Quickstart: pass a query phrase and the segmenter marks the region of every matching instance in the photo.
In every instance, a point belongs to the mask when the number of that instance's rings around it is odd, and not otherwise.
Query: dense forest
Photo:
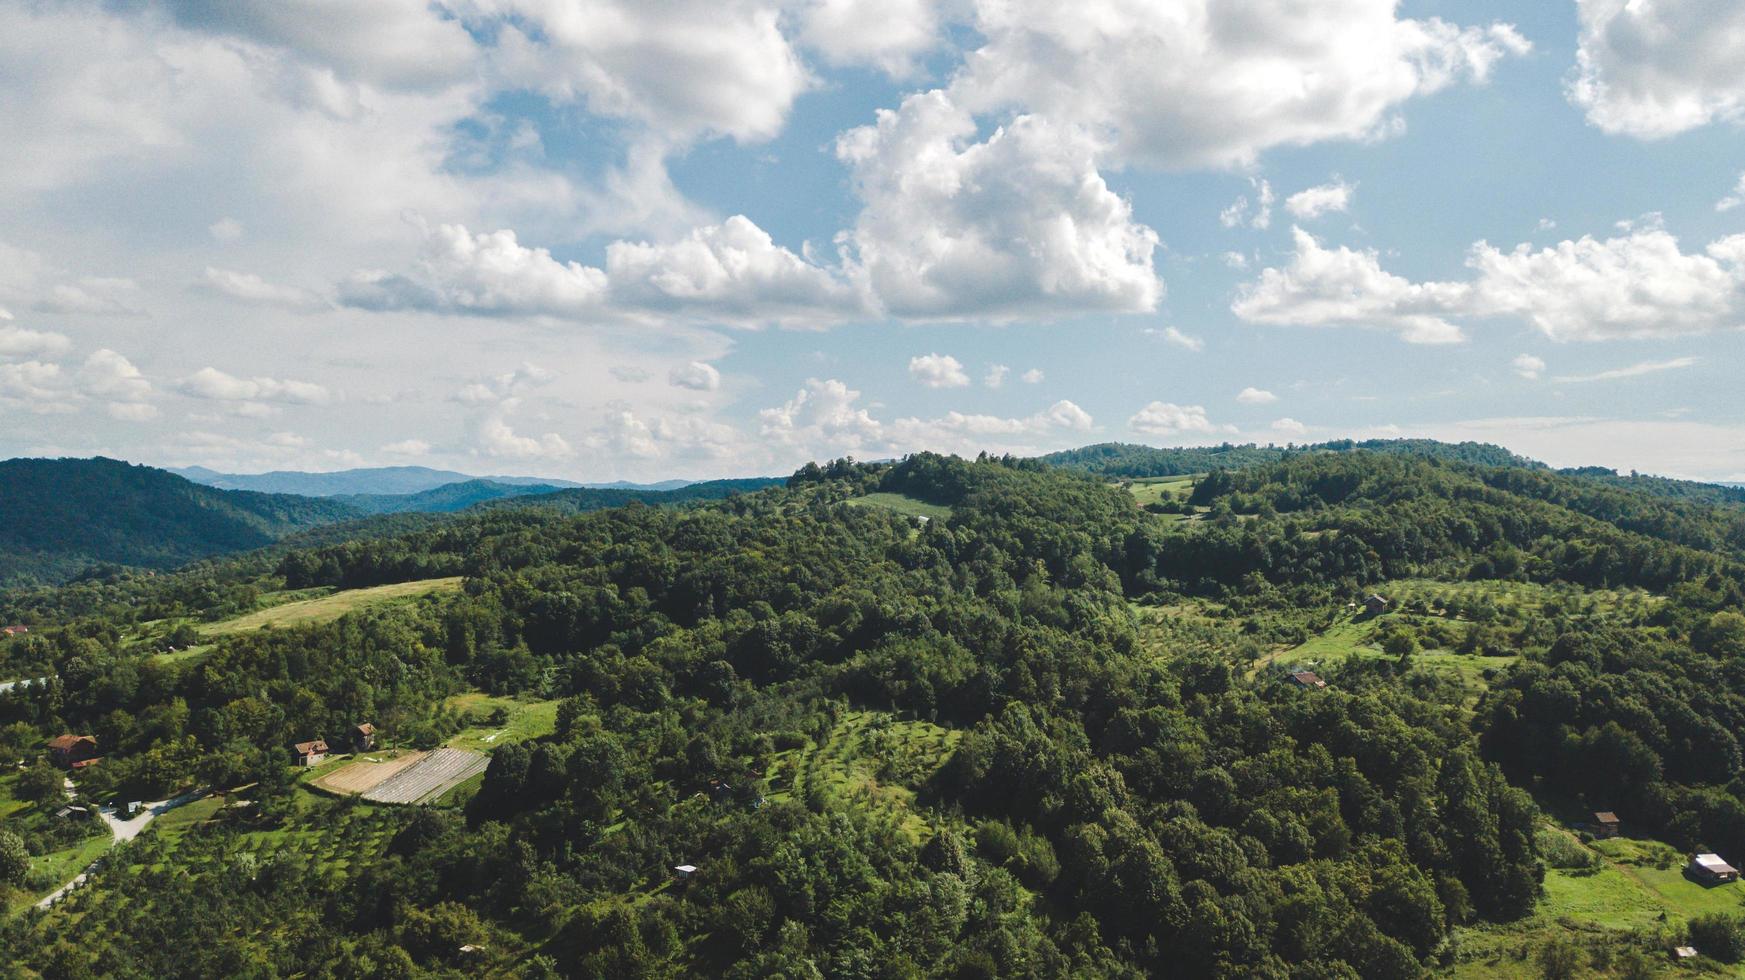
[[[1711,960],[1745,955],[1744,920],[1708,912],[1618,929],[1566,927],[1540,910],[1605,856],[1574,828],[1591,809],[1623,812],[1643,845],[1745,855],[1745,514],[1725,499],[1532,466],[1487,447],[1398,444],[1306,452],[1233,447],[1181,455],[1182,494],[1145,508],[1114,477],[1171,476],[1169,457],[1097,447],[1048,461],[915,455],[895,464],[810,464],[781,485],[689,507],[494,508],[275,549],[150,577],[121,572],[56,589],[0,594],[0,616],[33,629],[0,645],[0,676],[48,679],[0,695],[0,755],[26,760],[8,792],[33,804],[0,822],[0,872],[22,896],[48,885],[5,851],[44,856],[69,845],[38,812],[57,800],[40,745],[63,731],[96,736],[104,762],[78,774],[79,792],[93,800],[159,800],[187,790],[240,788],[207,815],[123,846],[64,907],[15,913],[0,926],[0,954],[23,976],[1142,977],[1390,978],[1517,963],[1532,976],[1652,976],[1673,945],[1696,941]],[[314,793],[289,765],[288,745],[371,721],[398,746],[445,746],[476,722],[495,739],[535,706],[550,707],[550,728],[494,746],[485,773],[439,806],[388,807]],[[278,601],[456,577],[461,587],[312,622],[238,632],[223,623]],[[468,703],[501,704],[491,720],[465,717]]]

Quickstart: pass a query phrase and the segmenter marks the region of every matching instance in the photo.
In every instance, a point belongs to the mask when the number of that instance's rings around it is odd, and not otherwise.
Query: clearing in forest
[[[487,695],[481,692],[470,692],[449,697],[443,706],[442,711],[458,713],[467,727],[447,741],[448,747],[487,752],[506,744],[523,742],[550,735],[556,731],[557,700],[533,701]]]
[[[811,743],[777,753],[768,774],[772,799],[802,798],[811,791],[845,803],[866,807],[890,817],[912,839],[920,843],[933,835],[934,825],[914,806],[916,790],[949,759],[963,733],[923,721],[901,721],[884,712],[851,711],[842,716],[822,746]]]
[[[338,591],[312,598],[287,602],[230,619],[200,626],[201,633],[211,636],[246,632],[270,625],[278,627],[303,624],[331,622],[354,610],[378,603],[415,598],[435,593],[459,591],[463,579],[457,576]]]
[[[362,795],[365,800],[381,803],[410,804],[435,802],[449,790],[486,769],[490,757],[481,753],[451,748],[442,748],[426,754],[415,763],[382,781]]]
[[[367,793],[398,773],[418,763],[427,753],[416,751],[395,756],[391,752],[362,754],[349,764],[312,781],[313,786],[343,795]]]
[[[845,502],[851,506],[885,508],[908,516],[932,519],[948,519],[952,513],[950,507],[928,502],[900,494],[885,492],[879,492],[849,499]]]

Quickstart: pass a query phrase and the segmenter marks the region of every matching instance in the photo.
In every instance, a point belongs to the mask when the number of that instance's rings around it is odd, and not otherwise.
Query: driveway
[[[139,812],[129,819],[119,818],[117,808],[107,805],[99,810],[99,815],[113,835],[112,848],[115,842],[134,840],[159,815],[208,795],[209,791],[202,789],[189,792],[168,800],[143,804]],[[99,858],[74,878],[36,903],[37,908],[49,908],[59,899],[85,882],[103,859]],[[74,794],[71,781],[67,780],[66,787],[70,799]]]

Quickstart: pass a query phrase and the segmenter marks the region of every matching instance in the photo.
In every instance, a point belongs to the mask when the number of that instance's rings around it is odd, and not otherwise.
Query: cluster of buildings
[[[309,741],[294,743],[292,747],[292,755],[297,765],[305,767],[315,766],[326,760],[330,753],[329,744],[323,739],[315,739]],[[376,730],[372,723],[365,722],[355,726],[347,733],[351,751],[358,752],[373,751],[376,747]]]

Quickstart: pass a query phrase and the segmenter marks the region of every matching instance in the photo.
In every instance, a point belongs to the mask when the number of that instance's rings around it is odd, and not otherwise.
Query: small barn
[[[88,735],[63,734],[48,741],[48,749],[53,762],[64,767],[71,767],[91,759],[97,755],[98,745],[96,738]]]
[[[1378,594],[1373,594],[1364,599],[1364,611],[1370,615],[1379,615],[1388,611],[1391,604],[1389,599]]]
[[[1710,884],[1730,883],[1739,880],[1740,871],[1728,864],[1717,854],[1700,852],[1692,855],[1686,870],[1690,876],[1701,883]]]
[[[1326,688],[1327,683],[1314,672],[1305,670],[1298,670],[1290,673],[1289,677],[1292,682],[1302,688],[1318,690]]]
[[[351,733],[351,739],[354,751],[360,752],[373,751],[376,747],[376,730],[371,723],[366,722],[355,726]]]
[[[324,740],[317,739],[310,741],[295,743],[292,748],[294,757],[298,765],[308,767],[317,765],[324,761],[329,753],[329,747]]]
[[[1597,838],[1614,838],[1620,835],[1621,827],[1621,821],[1614,812],[1606,811],[1600,811],[1593,814],[1594,833]]]

